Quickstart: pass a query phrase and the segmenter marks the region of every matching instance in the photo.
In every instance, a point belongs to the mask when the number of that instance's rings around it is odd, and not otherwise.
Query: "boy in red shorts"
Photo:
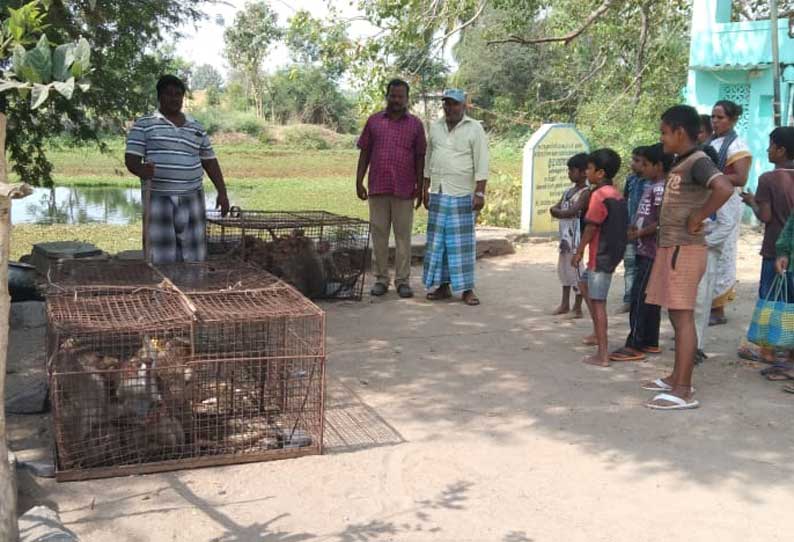
[[[666,184],[659,222],[658,248],[646,293],[646,302],[667,308],[675,331],[675,362],[672,374],[643,385],[643,389],[659,392],[646,406],[658,410],[677,410],[697,408],[700,404],[694,397],[692,377],[697,347],[694,311],[698,285],[706,268],[707,254],[703,222],[727,201],[733,190],[731,183],[696,144],[701,121],[696,110],[689,106],[679,105],[668,109],[661,117],[661,141],[666,153],[675,154],[676,158]]]

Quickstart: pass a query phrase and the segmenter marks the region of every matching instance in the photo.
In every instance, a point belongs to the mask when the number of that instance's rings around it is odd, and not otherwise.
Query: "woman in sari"
[[[729,179],[736,189],[731,197],[718,212],[728,221],[731,230],[722,247],[717,269],[711,315],[709,325],[726,324],[725,308],[735,297],[737,247],[743,206],[739,193],[747,181],[752,159],[748,146],[735,132],[735,126],[742,113],[742,107],[729,100],[720,100],[714,106],[712,112],[713,135],[709,144],[718,155],[718,167]]]

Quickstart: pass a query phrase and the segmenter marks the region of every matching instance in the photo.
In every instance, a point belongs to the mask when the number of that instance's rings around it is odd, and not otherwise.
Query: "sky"
[[[225,27],[218,24],[215,20],[220,16],[227,26],[233,24],[236,13],[246,4],[245,0],[225,0],[224,3],[205,7],[204,11],[208,17],[196,26],[192,24],[185,25],[180,29],[184,37],[175,43],[177,54],[197,65],[206,63],[214,66],[226,76],[228,72],[228,65],[223,56],[223,35]],[[322,0],[270,0],[270,6],[278,15],[279,24],[285,26],[289,18],[297,11],[301,9],[309,10],[314,16],[322,18],[328,11],[326,2]],[[289,64],[289,56],[286,47],[281,44],[270,53],[267,63],[274,68]],[[332,4],[343,14],[351,17],[356,15],[357,11],[350,0],[331,0]],[[365,36],[372,31],[365,22],[354,22],[351,27],[351,36]]]

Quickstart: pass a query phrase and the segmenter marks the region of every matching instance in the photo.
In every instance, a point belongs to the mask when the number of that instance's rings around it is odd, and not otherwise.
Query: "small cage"
[[[62,480],[98,469],[136,465],[191,456],[191,445],[184,427],[191,428],[185,409],[180,406],[178,396],[165,391],[176,387],[169,382],[187,382],[189,373],[187,364],[192,354],[192,313],[180,293],[153,288],[115,289],[81,288],[48,296],[48,367],[56,449],[57,476]]]
[[[62,287],[48,298],[48,354],[58,480],[71,480],[282,458],[322,453],[325,350],[325,313],[294,289],[266,273],[240,263],[235,274],[228,265],[199,264],[158,268],[171,280],[160,287]],[[266,286],[248,290],[249,284]]]
[[[207,240],[210,257],[231,256],[259,266],[296,287],[301,293],[313,299],[362,299],[365,270],[368,258],[369,234],[369,222],[321,211],[279,212],[234,210],[224,217],[217,211],[207,211]]]

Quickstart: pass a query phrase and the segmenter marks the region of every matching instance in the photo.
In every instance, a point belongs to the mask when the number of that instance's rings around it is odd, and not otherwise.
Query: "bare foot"
[[[569,318],[574,319],[582,319],[584,316],[582,310],[574,310],[569,316]]]
[[[582,359],[583,363],[591,365],[605,368],[610,366],[609,361],[603,359],[597,355],[590,355],[592,356],[587,356]]]
[[[561,305],[555,309],[551,314],[555,316],[569,313],[570,311],[569,307],[568,307]]]
[[[597,341],[595,334],[591,334],[582,339],[582,343],[588,346],[595,346],[598,344]]]

